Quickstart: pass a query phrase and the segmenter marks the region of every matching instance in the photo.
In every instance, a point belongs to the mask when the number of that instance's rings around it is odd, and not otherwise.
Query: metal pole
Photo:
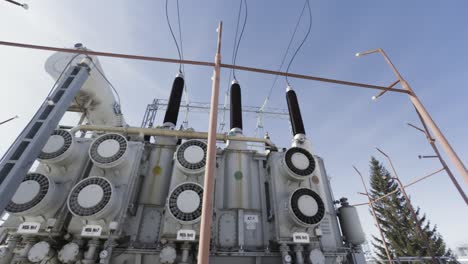
[[[212,87],[211,105],[209,127],[207,153],[207,160],[204,178],[204,185],[201,220],[200,225],[200,231],[198,255],[198,263],[209,264],[211,229],[212,220],[213,202],[212,198],[214,190],[214,174],[216,159],[216,134],[217,124],[218,104],[221,63],[221,46],[222,26],[222,22],[220,22],[217,30],[218,34],[217,49],[215,57],[215,62]]]
[[[84,54],[90,56],[99,56],[129,59],[149,61],[156,61],[168,63],[185,64],[214,67],[216,63],[209,62],[185,60],[174,59],[155,57],[136,55],[114,53],[85,50],[81,50],[66,48],[60,48],[56,47],[35,45],[20,43],[0,41],[0,45],[7,46],[32,49],[52,51],[79,54]],[[375,89],[385,91],[389,91],[406,94],[409,92],[404,90],[369,84],[352,82],[326,78],[312,76],[299,74],[282,72],[256,68],[225,64],[220,63],[220,67],[245,71],[257,72],[265,74],[285,76],[292,78],[304,79],[322,82],[331,83],[349,86],[353,86],[362,88]]]
[[[391,177],[397,181],[399,187],[403,194],[406,201],[406,205],[407,207],[410,211],[420,236],[425,242],[426,246],[430,253],[432,258],[432,263],[437,264],[437,262],[434,254],[431,247],[429,239],[422,229],[419,221],[415,211],[411,204],[411,202],[405,190],[404,186],[400,180],[391,159],[388,155],[378,148],[376,148],[380,153],[384,155],[390,164],[391,167],[395,177]]]
[[[440,154],[440,153],[435,143],[435,141],[431,136],[426,124],[420,114],[418,110],[415,108],[417,114],[424,128],[424,130],[420,129],[410,124],[407,124],[419,130],[425,134],[427,139],[429,143],[433,149],[437,157],[445,170],[450,178],[452,182],[455,186],[457,190],[462,197],[466,204],[467,206],[468,204],[468,199],[466,195],[456,179],[447,165],[445,161]]]
[[[353,167],[360,177],[364,188],[366,193],[364,194],[367,196],[374,221],[379,231],[381,238],[383,242],[387,257],[390,264],[392,264],[392,258],[389,251],[388,246],[385,239],[383,232],[383,231],[380,226],[378,219],[375,212],[374,205],[374,201],[371,199],[367,189],[367,187],[365,183],[362,175],[358,169],[354,166]]]
[[[412,89],[393,64],[383,49],[379,48],[368,52],[362,53],[362,55],[378,52],[382,55],[400,82],[404,90],[408,92],[411,101],[414,106],[420,117],[428,126],[442,147],[449,158],[453,163],[460,174],[464,178],[464,182],[468,184],[468,172],[466,168],[463,163],[436,124],[425,108],[422,103]]]

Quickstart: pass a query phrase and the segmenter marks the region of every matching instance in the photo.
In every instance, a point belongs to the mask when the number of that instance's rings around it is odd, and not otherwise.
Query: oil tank
[[[349,205],[346,198],[340,198],[341,206],[338,210],[338,216],[345,242],[354,245],[359,245],[365,242],[365,235],[363,231],[357,211],[357,209],[353,206]]]

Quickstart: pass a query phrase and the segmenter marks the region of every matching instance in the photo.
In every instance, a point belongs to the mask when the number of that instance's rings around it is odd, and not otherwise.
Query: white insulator
[[[73,187],[67,199],[67,204],[70,212],[77,217],[82,217],[89,220],[100,219],[104,219],[117,213],[120,205],[119,201],[120,201],[119,195],[111,182],[103,177],[89,177],[82,180]]]
[[[106,169],[115,168],[123,164],[127,157],[128,153],[128,143],[127,139],[123,136],[119,134],[114,134],[112,133],[103,135],[95,139],[92,143],[89,150],[89,154],[90,158],[96,166]]]

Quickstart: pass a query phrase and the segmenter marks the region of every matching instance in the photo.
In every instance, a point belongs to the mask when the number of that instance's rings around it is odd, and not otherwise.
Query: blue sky
[[[313,25],[311,33],[291,68],[291,72],[352,81],[388,85],[396,79],[381,57],[376,54],[356,59],[354,53],[379,47],[384,48],[403,75],[411,85],[464,162],[468,162],[468,106],[467,51],[468,41],[468,3],[462,0],[446,1],[367,1],[311,0]],[[292,79],[291,83],[298,94],[308,135],[312,141],[316,153],[324,158],[336,198],[346,196],[354,203],[364,202],[365,198],[355,193],[363,190],[359,180],[351,166],[356,165],[367,177],[370,155],[385,160],[373,148],[378,146],[391,155],[402,179],[407,182],[441,167],[435,160],[419,160],[416,155],[432,153],[422,134],[406,126],[407,121],[420,125],[406,95],[388,93],[376,102],[370,100],[376,91],[316,82]],[[98,1],[86,0],[78,1],[25,0],[31,7],[27,11],[0,0],[0,40],[64,47],[70,47],[80,41],[93,50],[176,58],[177,54],[165,20],[164,1]],[[0,154],[5,151],[34,113],[54,82],[44,71],[44,63],[50,52],[0,47],[0,90],[0,121],[16,115],[21,117],[0,127]],[[241,65],[277,70],[304,1],[248,0],[249,15],[244,37],[239,50],[237,62]],[[100,59],[108,77],[120,93],[126,118],[131,125],[139,126],[147,104],[154,98],[167,98],[173,78],[177,72],[177,65],[106,58]],[[222,55],[223,62],[230,63],[239,1],[198,1],[180,0],[185,59],[213,61],[216,44],[216,25],[221,19],[224,23]],[[462,243],[468,243],[468,211],[444,172],[408,189],[414,203],[422,208],[452,248]],[[274,76],[245,72],[236,72],[242,88],[243,104],[260,106],[273,82]],[[191,101],[208,102],[210,97],[212,68],[186,66],[186,80]],[[290,142],[288,122],[284,120],[265,119],[265,129],[279,146],[288,146]],[[284,78],[278,78],[269,106],[286,108],[284,93],[286,86]],[[207,115],[191,115],[189,124],[199,131],[207,131]],[[368,234],[376,231],[366,207],[360,207],[361,222]],[[255,128],[255,116],[245,116],[245,132],[252,135]],[[223,92],[227,87],[229,71],[224,70],[221,82]],[[306,29],[304,22],[292,47],[297,46]],[[171,0],[171,19],[175,23],[175,1]],[[466,193],[468,188],[456,174]]]

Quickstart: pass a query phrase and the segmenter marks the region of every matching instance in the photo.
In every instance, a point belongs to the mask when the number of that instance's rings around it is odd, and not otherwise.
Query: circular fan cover
[[[310,189],[306,188],[296,189],[290,199],[290,207],[295,218],[300,222],[305,225],[314,225],[319,223],[323,218],[325,214],[325,207],[323,202],[321,198],[317,193]]]
[[[101,177],[90,177],[83,180],[76,185],[75,185],[70,194],[68,200],[68,205],[69,209],[74,215],[83,217],[95,215],[108,205],[113,195],[112,190],[112,186],[110,182],[106,179]]]
[[[46,160],[53,159],[60,156],[68,150],[72,144],[72,135],[68,132],[64,130],[55,130],[50,137],[38,157],[38,158],[42,160]]]
[[[101,164],[107,164],[112,163],[118,160],[123,156],[126,151],[127,147],[127,140],[122,135],[116,134],[106,134],[96,139],[92,144],[90,148],[90,156],[93,162]]]
[[[177,219],[183,222],[191,222],[197,220],[201,215],[202,205],[203,189],[200,185],[193,183],[185,183],[178,186],[174,189],[170,195],[168,204],[170,213]]]
[[[285,156],[285,161],[288,168],[294,173],[300,176],[307,176],[313,173],[316,167],[315,160],[310,152],[302,148],[296,147],[292,147],[286,151]]]
[[[20,185],[12,199],[8,205],[5,210],[11,213],[18,213],[23,212],[32,208],[42,201],[48,192],[50,186],[49,179],[45,176],[41,174],[35,173],[31,173],[33,174],[28,174]]]
[[[207,147],[206,143],[198,140],[191,140],[184,143],[178,148],[177,153],[177,160],[180,165],[185,168],[191,170],[200,170],[205,166],[206,162],[206,153]]]

